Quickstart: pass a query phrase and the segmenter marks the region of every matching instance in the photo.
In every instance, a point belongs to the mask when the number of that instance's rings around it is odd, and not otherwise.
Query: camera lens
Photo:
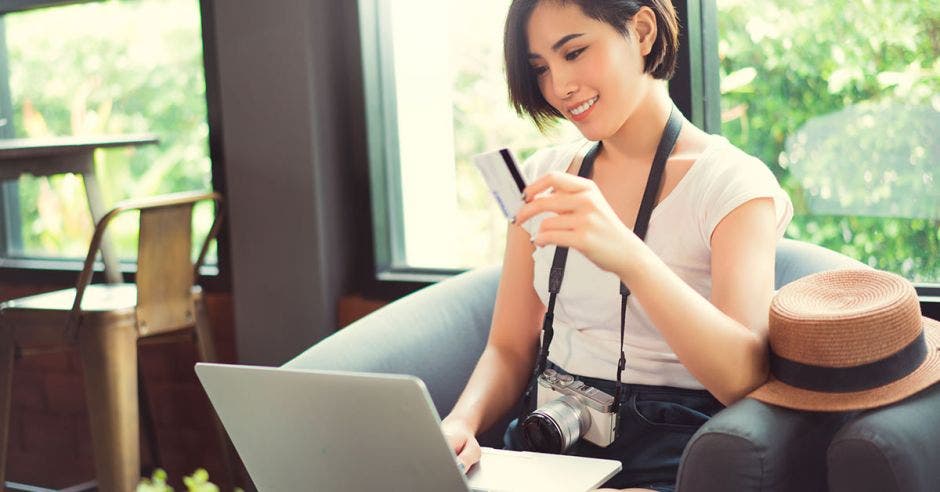
[[[524,420],[522,426],[522,430],[525,442],[528,450],[541,452],[560,453],[564,447],[561,433],[555,422],[549,418],[541,414],[533,413]]]
[[[565,452],[590,428],[590,413],[575,399],[567,394],[542,406],[527,416],[521,424],[524,444],[531,451],[560,454]]]

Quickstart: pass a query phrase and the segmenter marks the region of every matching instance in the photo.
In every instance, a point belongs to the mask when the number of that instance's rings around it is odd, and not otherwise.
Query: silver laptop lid
[[[440,421],[422,381],[411,376],[288,369],[201,363],[196,365],[196,372],[257,488],[266,492],[313,490],[326,492],[372,490],[397,491],[468,491],[466,481],[455,464],[455,457],[439,430]]]

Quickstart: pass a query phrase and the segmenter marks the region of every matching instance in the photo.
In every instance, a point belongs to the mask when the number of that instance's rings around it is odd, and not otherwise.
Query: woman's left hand
[[[515,223],[520,224],[540,213],[553,212],[558,215],[544,219],[532,241],[539,246],[550,244],[576,249],[601,269],[622,275],[632,270],[635,264],[636,253],[642,250],[643,243],[618,217],[592,180],[561,172],[551,172],[529,185],[524,191],[527,202],[515,217]],[[554,191],[545,195],[537,196],[550,188]]]

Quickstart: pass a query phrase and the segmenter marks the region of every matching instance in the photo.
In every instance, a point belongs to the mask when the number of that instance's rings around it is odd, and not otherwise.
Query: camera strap
[[[660,191],[666,161],[674,148],[682,125],[682,117],[674,106],[670,113],[667,123],[655,154],[633,231],[641,240],[645,240],[651,214]],[[545,370],[553,334],[553,323],[555,303],[563,280],[568,252],[567,247],[557,247],[554,256],[549,275],[549,301],[542,327],[543,332],[542,343],[535,368],[524,396],[523,415],[529,411],[533,391],[537,385],[538,376]],[[625,326],[627,302],[631,293],[628,287],[621,282],[620,287],[621,301],[621,349],[617,372],[617,388],[614,402],[615,412],[619,409],[622,393],[622,374],[626,363],[624,347]],[[591,179],[595,160],[602,147],[602,143],[598,142],[584,157],[578,176]]]

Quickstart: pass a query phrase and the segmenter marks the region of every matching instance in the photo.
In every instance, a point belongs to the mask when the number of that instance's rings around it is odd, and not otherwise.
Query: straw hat
[[[898,275],[876,270],[835,270],[807,276],[782,287],[771,303],[769,323],[771,374],[770,380],[747,396],[764,402],[790,408],[815,411],[841,411],[865,409],[886,405],[906,398],[940,381],[940,322],[921,316],[916,291],[910,283]]]

